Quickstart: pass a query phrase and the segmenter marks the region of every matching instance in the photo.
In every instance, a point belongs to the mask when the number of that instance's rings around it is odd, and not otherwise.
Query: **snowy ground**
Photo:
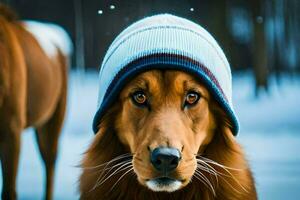
[[[281,200],[286,199],[293,200],[300,199],[300,108],[299,104],[300,94],[300,78],[292,80],[284,78],[280,86],[272,84],[269,95],[264,95],[258,100],[254,98],[252,85],[252,80],[249,74],[236,74],[234,77],[234,104],[242,125],[238,139],[243,145],[247,154],[256,178],[258,192],[260,199],[267,200]],[[73,72],[70,78],[69,104],[66,122],[60,142],[60,154],[58,160],[55,187],[55,199],[78,199],[77,186],[77,182],[79,171],[78,165],[83,153],[93,137],[91,126],[92,118],[96,108],[97,94],[97,74],[93,73],[89,73],[83,76],[79,76]],[[18,192],[20,200],[31,199],[29,200],[42,199],[44,187],[44,173],[38,150],[32,130],[28,128],[22,136],[22,147],[20,165],[18,179]],[[0,170],[0,179],[2,176]],[[0,180],[0,188],[2,183]]]

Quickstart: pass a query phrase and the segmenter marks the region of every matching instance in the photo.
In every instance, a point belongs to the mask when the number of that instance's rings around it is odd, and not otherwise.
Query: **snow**
[[[34,35],[34,36],[37,40],[43,49],[49,57],[53,57],[57,55],[57,48],[59,48],[62,53],[66,56],[72,55],[71,54],[73,50],[73,46],[70,38],[65,30],[61,27],[55,24],[49,23],[42,23],[35,21],[30,20],[26,20],[24,21],[23,21],[25,29]]]
[[[254,99],[254,94],[253,85],[254,81],[249,74],[236,74],[234,77],[233,91],[234,97],[234,104],[240,118],[241,125],[241,130],[239,134],[238,139],[242,144],[245,150],[255,176],[259,197],[259,199],[270,200],[281,200],[283,199],[296,200],[300,198],[300,129],[300,109],[299,105],[300,91],[300,81],[299,77],[283,77],[280,84],[278,86],[275,80],[271,78],[269,94],[264,94],[258,99]]]
[[[299,101],[300,95],[300,79],[289,77],[282,77],[282,84],[277,85],[273,77],[270,81],[270,90],[269,94],[262,94],[259,100],[255,99],[253,85],[254,85],[254,81],[251,76],[243,74],[237,74],[234,78],[233,92],[234,104],[241,122],[241,134],[243,134],[243,130],[248,131],[263,131],[267,134],[271,134],[273,131],[276,133],[280,132],[288,134],[291,129],[296,132],[300,133],[300,121],[299,117],[300,111]]]
[[[295,78],[292,80],[288,77],[284,77],[280,85],[276,86],[275,81],[271,80],[270,91],[268,95],[263,95],[258,99],[254,98],[253,83],[250,73],[244,74],[235,74],[233,77],[233,95],[234,104],[242,126],[239,134],[237,138],[244,148],[255,176],[259,197],[259,199],[268,200],[280,200],[284,199],[295,200],[300,198],[300,155],[299,151],[300,145],[300,110],[299,106],[300,90],[300,78]],[[60,142],[60,152],[57,164],[57,168],[55,180],[55,199],[78,199],[77,184],[78,177],[81,170],[77,167],[84,152],[93,138],[92,128],[92,119],[97,106],[98,77],[98,73],[88,73],[84,75],[80,75],[76,72],[72,72],[70,78],[69,102],[67,116],[65,125]],[[27,200],[42,199],[44,188],[44,171],[32,129],[28,129],[22,136],[22,147],[18,178],[18,192],[20,200]],[[0,180],[0,188],[3,184]]]

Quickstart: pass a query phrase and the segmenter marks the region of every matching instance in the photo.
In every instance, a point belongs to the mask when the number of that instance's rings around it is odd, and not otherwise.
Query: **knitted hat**
[[[130,26],[120,33],[110,46],[103,60],[99,76],[99,89],[98,109],[94,118],[93,125],[94,132],[97,133],[100,120],[103,116],[106,110],[116,98],[129,79],[142,72],[153,69],[172,69],[184,71],[194,75],[202,81],[219,104],[227,114],[232,124],[232,130],[234,135],[238,134],[239,124],[232,105],[232,89],[231,72],[229,64],[222,50],[213,37],[203,28],[197,24],[183,18],[168,14],[161,14],[149,17],[138,21]]]

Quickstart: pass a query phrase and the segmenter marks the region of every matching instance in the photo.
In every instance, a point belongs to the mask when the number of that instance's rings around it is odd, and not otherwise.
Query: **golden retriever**
[[[118,98],[102,119],[99,125],[99,130],[87,152],[82,163],[83,172],[80,178],[80,185],[81,199],[126,199],[130,200],[159,199],[210,200],[208,199],[229,200],[239,199],[244,200],[253,200],[257,199],[256,191],[252,175],[241,148],[231,131],[231,125],[225,113],[216,102],[201,81],[191,75],[181,71],[169,70],[151,70],[139,74],[124,87]]]

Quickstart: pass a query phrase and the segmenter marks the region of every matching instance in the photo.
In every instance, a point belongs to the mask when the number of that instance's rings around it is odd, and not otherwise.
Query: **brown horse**
[[[32,125],[35,129],[38,146],[46,168],[46,199],[52,199],[53,180],[58,141],[64,118],[66,106],[67,86],[68,56],[65,50],[52,38],[47,37],[47,33],[51,32],[54,33],[54,25],[49,25],[49,30],[46,30],[47,25],[27,23],[17,21],[13,12],[3,5],[0,5],[0,155],[2,167],[3,178],[2,199],[16,199],[16,180],[20,148],[20,139],[22,130]],[[39,26],[45,29],[43,33],[43,37],[39,38],[33,34]]]

